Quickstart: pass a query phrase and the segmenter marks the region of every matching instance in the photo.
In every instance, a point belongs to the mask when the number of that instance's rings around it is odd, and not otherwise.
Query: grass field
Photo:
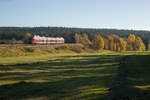
[[[130,83],[130,88],[132,88],[132,90],[135,90],[135,94],[134,94],[137,100],[149,100],[150,98],[150,56],[146,55],[144,56],[131,56],[127,59],[126,63],[128,72],[128,76],[127,77],[129,81],[131,84]]]
[[[9,60],[7,64],[3,59],[4,66],[1,61],[0,72],[0,100],[93,100],[102,99],[108,95],[108,89],[110,88],[112,81],[113,77],[115,74],[118,67],[120,56],[104,56],[92,54],[86,54],[88,55],[83,54],[85,55],[72,55],[74,56],[69,55],[61,56],[63,55],[51,56],[46,56],[46,58],[35,58],[34,62],[32,57],[29,57],[31,61],[27,60],[26,62],[26,56],[23,61],[18,58],[11,58],[15,60],[10,61]],[[19,60],[21,60],[17,63],[15,59]]]
[[[134,52],[119,53],[109,52],[105,52],[100,54],[99,53],[75,54],[60,54],[54,55],[32,56],[12,57],[8,57],[0,58],[0,100],[108,100],[106,99],[113,100],[149,100],[150,96],[150,75],[149,70],[150,62],[150,56],[148,56],[149,52]]]

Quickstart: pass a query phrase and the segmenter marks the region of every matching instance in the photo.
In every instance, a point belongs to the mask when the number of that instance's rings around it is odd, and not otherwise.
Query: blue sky
[[[146,30],[150,30],[150,0],[0,0],[0,26],[21,26],[19,27],[26,26],[36,27],[39,26],[54,26],[71,27],[92,28],[108,28],[127,29]]]

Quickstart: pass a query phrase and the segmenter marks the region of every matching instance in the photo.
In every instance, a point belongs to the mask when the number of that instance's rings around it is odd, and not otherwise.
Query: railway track
[[[42,45],[41,43],[41,45],[27,44],[0,44],[0,47],[3,47],[16,46],[20,47],[18,46],[23,47],[25,47],[23,46],[28,47],[39,47],[52,46],[58,46],[71,45],[83,45],[81,44],[77,43],[79,44],[75,43],[66,43],[64,44],[56,44]]]

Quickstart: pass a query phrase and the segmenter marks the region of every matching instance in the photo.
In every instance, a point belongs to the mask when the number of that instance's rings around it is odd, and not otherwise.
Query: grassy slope
[[[120,56],[104,56],[106,55],[101,56],[97,54],[82,54],[78,55],[74,54],[75,55],[61,55],[51,56],[47,55],[46,57],[22,57],[17,57],[7,58],[2,61],[1,60],[0,73],[0,100],[22,100],[20,99],[27,100],[81,100],[98,100],[104,98],[108,93],[108,89],[110,88],[112,81],[113,76],[116,74],[116,71],[118,67],[118,62],[120,58]],[[5,60],[7,59],[11,59],[13,61],[6,62]],[[21,64],[16,64],[18,63],[23,63]],[[21,82],[21,81],[25,81],[26,82]],[[11,85],[6,85],[6,84],[10,84]],[[5,65],[1,64],[5,63]],[[18,84],[13,84],[16,83]]]
[[[37,56],[41,55],[52,54],[54,55],[55,54],[61,54],[65,52],[66,53],[83,53],[88,52],[86,53],[92,52],[92,53],[97,51],[94,51],[94,50],[86,48],[86,50],[82,44],[65,44],[63,45],[51,45],[35,46],[37,45],[31,46],[9,46],[1,47],[0,45],[0,57],[15,57],[19,56],[17,57],[22,56],[32,56],[39,55]]]
[[[63,54],[64,52],[69,54],[73,54],[88,53],[100,53],[104,55],[140,55],[138,54],[142,55],[146,55],[145,54],[149,55],[150,53],[150,51],[131,51],[119,52],[104,50],[106,51],[97,51],[93,49],[86,48],[82,45],[80,44],[66,44],[64,45],[57,45],[41,46],[11,46],[1,47],[0,45],[0,58],[3,57],[12,57],[29,56],[33,56],[46,55],[50,55]],[[1,58],[0,60],[1,62]]]

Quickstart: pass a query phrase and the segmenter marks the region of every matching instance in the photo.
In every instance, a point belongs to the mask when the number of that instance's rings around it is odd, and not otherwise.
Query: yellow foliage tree
[[[148,45],[148,50],[150,50],[150,42]]]
[[[118,44],[114,43],[113,48],[114,51],[118,50],[117,49],[117,45]]]
[[[90,47],[92,43],[91,42],[89,39],[87,34],[82,34],[82,36],[81,34],[79,38],[81,42],[85,47]]]
[[[127,42],[122,38],[119,38],[120,47],[120,51],[126,51]]]
[[[140,51],[144,51],[146,47],[145,46],[145,45],[140,37],[137,37],[136,40],[136,50]]]
[[[134,34],[130,34],[128,37],[128,41],[132,42],[136,40],[136,36]]]
[[[104,48],[105,50],[109,50],[109,42],[105,37],[104,39]]]
[[[128,45],[128,46],[127,50],[132,51],[132,50],[136,50],[136,36],[134,34],[130,34],[128,37],[127,41]]]
[[[128,44],[127,43],[126,50],[127,51],[132,51],[133,49],[132,45]]]
[[[95,36],[94,34],[93,47],[98,50],[103,50],[104,48],[104,40],[101,36],[96,34]]]
[[[75,33],[75,39],[76,43],[80,43],[80,35],[77,33]]]
[[[114,40],[112,36],[110,35],[105,35],[105,37],[109,42],[108,43],[109,47],[110,48],[108,49],[113,51],[114,49],[114,45],[113,47],[114,43]]]
[[[31,33],[26,33],[24,36],[24,43],[29,43],[29,38],[32,36]]]

